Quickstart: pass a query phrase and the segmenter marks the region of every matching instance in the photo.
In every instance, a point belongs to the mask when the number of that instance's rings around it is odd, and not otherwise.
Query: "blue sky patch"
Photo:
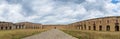
[[[119,13],[120,9],[120,5],[119,3],[120,1],[118,0],[112,0],[111,2],[108,0],[109,1],[103,0],[0,0],[0,21],[5,21],[17,23],[15,22],[27,22],[25,21],[30,22],[38,23],[47,24],[67,24],[79,21],[90,19],[101,17],[110,16],[119,16],[120,14],[119,15],[120,11]],[[117,4],[119,5],[116,5]],[[116,10],[113,10],[114,9]]]
[[[115,4],[119,3],[120,1],[120,0],[112,0],[111,2]]]

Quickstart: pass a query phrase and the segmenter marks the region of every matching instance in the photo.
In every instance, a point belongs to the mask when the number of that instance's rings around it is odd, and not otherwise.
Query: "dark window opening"
[[[115,26],[115,31],[119,31],[119,26]]]
[[[12,29],[11,25],[9,28],[10,29]]]
[[[80,29],[80,24],[78,28]]]
[[[56,29],[56,27],[53,28]]]
[[[115,21],[118,23],[118,20]]]
[[[102,26],[100,24],[99,29],[101,32],[102,30]]]
[[[9,27],[5,27],[6,31],[8,28]]]
[[[110,27],[111,26],[107,25],[106,30],[109,31],[110,31]]]
[[[19,26],[19,30],[21,27],[22,26]]]
[[[100,23],[101,25],[101,20]]]
[[[1,27],[1,30],[3,30],[3,27]]]
[[[93,26],[93,30],[96,30],[96,26]]]
[[[83,30],[83,26],[81,26],[81,30]]]
[[[109,23],[109,20],[107,20],[107,23]]]
[[[89,26],[89,30],[91,30],[91,26]]]
[[[86,25],[84,23],[84,27],[86,31]]]

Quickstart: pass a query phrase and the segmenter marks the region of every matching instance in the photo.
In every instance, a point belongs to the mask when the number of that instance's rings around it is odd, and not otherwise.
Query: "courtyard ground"
[[[43,32],[39,34],[28,37],[22,39],[78,39],[76,38],[71,36],[57,29],[51,29],[53,30],[49,30],[45,32]]]

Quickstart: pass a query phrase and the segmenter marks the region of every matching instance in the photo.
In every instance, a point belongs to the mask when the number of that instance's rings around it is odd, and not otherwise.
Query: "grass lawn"
[[[86,31],[74,30],[63,30],[64,32],[69,34],[77,38],[82,39],[120,39],[120,32],[111,32],[99,31]]]
[[[40,33],[41,32],[42,32],[46,30],[36,29],[20,29],[18,30],[0,30],[0,39],[21,39],[21,38],[29,36]]]

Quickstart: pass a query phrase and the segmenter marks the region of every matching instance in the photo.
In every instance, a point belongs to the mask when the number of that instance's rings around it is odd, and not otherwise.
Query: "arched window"
[[[56,29],[56,27],[53,28]]]
[[[93,26],[93,30],[96,30],[96,26]]]
[[[110,31],[110,26],[108,24],[106,27],[107,32],[108,31]]]
[[[17,27],[16,25],[16,29],[19,29]]]
[[[1,27],[1,30],[3,30],[3,27]]]
[[[10,29],[12,29],[11,25],[9,28]]]
[[[99,29],[101,32],[102,30],[102,26],[100,24]]]
[[[115,24],[115,31],[119,31],[119,24],[117,19],[117,22]]]
[[[91,30],[91,26],[89,26],[89,30]]]
[[[101,25],[101,20],[100,23]]]
[[[84,28],[86,31],[86,24],[84,24]]]
[[[81,24],[81,30],[83,30],[83,26]]]
[[[20,24],[19,29],[21,29],[21,25]]]
[[[96,30],[96,26],[94,25],[96,25],[94,21],[93,28],[93,30]]]
[[[119,26],[115,26],[115,31],[119,31]]]
[[[107,23],[109,23],[109,20],[107,20]]]
[[[7,30],[8,28],[6,25],[5,29]]]
[[[116,18],[116,23],[118,23],[118,20]]]

